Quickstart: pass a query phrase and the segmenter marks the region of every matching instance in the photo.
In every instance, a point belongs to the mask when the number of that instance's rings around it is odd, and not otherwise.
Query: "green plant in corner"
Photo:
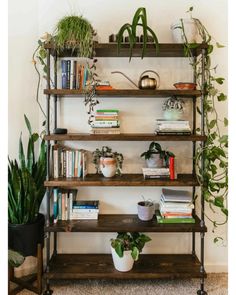
[[[41,137],[36,133],[32,133],[31,125],[25,114],[24,117],[26,125],[29,132],[29,136],[27,149],[27,153],[25,156],[21,135],[19,142],[19,162],[11,160],[9,158],[8,173],[8,220],[10,224],[24,224],[34,222],[38,216],[41,203],[45,193],[44,182],[46,178],[46,148],[44,138],[41,141],[38,159],[36,160],[34,148],[35,144]]]
[[[133,49],[136,43],[137,31],[138,27],[142,27],[143,37],[142,58],[145,56],[146,48],[148,40],[148,34],[150,34],[153,38],[156,50],[156,53],[158,53],[159,47],[158,39],[155,33],[147,24],[147,18],[146,9],[143,7],[139,7],[141,8],[138,8],[134,15],[132,22],[132,24],[127,23],[123,25],[120,29],[118,33],[118,37],[117,41],[118,45],[118,55],[120,52],[121,46],[124,33],[127,32],[129,37],[130,48],[130,52],[129,61],[131,60],[132,54]]]
[[[227,97],[219,88],[224,82],[225,78],[216,76],[216,70],[217,66],[212,66],[211,59],[211,55],[215,47],[220,48],[224,47],[224,46],[215,41],[200,20],[194,18],[194,20],[203,43],[207,44],[207,49],[205,53],[205,58],[201,57],[195,60],[192,55],[192,49],[196,48],[198,45],[194,43],[189,44],[185,35],[183,21],[181,27],[185,41],[185,55],[189,57],[191,66],[193,67],[198,84],[201,85],[201,80],[203,75],[205,82],[201,90],[203,91],[204,95],[204,102],[203,100],[204,112],[203,114],[204,118],[205,134],[208,136],[204,146],[200,145],[197,149],[195,162],[196,164],[196,170],[198,179],[202,187],[205,201],[208,203],[213,213],[218,214],[219,210],[223,214],[224,220],[216,220],[207,215],[204,211],[206,217],[213,223],[213,233],[215,228],[226,223],[228,219],[227,199],[228,191],[228,135],[222,133],[222,127],[227,127],[228,123],[227,118],[221,119],[217,110],[216,103],[226,101]],[[187,13],[192,13],[194,7],[190,7]],[[202,169],[201,164],[202,159],[204,159],[204,170]],[[217,237],[213,240],[217,242],[222,237]],[[201,110],[197,108],[198,111],[201,115]],[[201,131],[199,127],[196,131]]]
[[[120,232],[122,233],[118,233],[116,238],[115,239],[111,239],[111,245],[115,250],[117,254],[119,257],[123,257],[124,253],[124,251],[131,250],[131,255],[134,260],[134,261],[138,261],[139,255],[142,251],[143,248],[147,242],[151,241],[151,238],[144,234],[141,234],[137,232],[127,233],[129,232]]]

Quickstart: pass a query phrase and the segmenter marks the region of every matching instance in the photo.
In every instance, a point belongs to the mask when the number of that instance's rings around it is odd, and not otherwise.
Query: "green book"
[[[169,224],[186,223],[195,223],[195,219],[193,218],[163,218],[160,213],[160,211],[156,211],[156,218],[158,223],[165,224]]]
[[[98,110],[95,112],[100,113],[100,112],[105,113],[111,113],[109,112],[114,113],[118,113],[119,111],[120,110],[112,109],[101,109],[103,110]]]

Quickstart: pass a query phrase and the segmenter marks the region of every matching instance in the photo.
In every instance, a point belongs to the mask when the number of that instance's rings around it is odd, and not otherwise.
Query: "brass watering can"
[[[159,88],[160,84],[160,76],[155,71],[151,70],[145,70],[140,76],[139,80],[138,85],[134,82],[127,76],[123,73],[119,71],[115,71],[111,72],[111,74],[118,73],[122,75],[129,80],[132,84],[136,86],[137,88],[142,89],[148,90],[149,89],[153,90],[154,89]],[[147,75],[143,75],[148,72],[154,73],[157,77],[157,81],[155,78],[151,78]]]

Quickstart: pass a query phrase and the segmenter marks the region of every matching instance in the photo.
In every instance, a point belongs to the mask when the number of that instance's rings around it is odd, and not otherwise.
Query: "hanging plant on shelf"
[[[204,118],[205,133],[207,136],[205,146],[201,145],[197,148],[195,161],[196,167],[197,177],[202,187],[204,199],[209,205],[214,215],[213,218],[208,215],[204,212],[207,219],[211,221],[213,225],[213,232],[217,227],[226,223],[228,219],[227,199],[228,191],[228,136],[221,131],[222,125],[227,128],[228,122],[227,118],[221,119],[216,107],[216,102],[223,102],[227,100],[227,96],[218,88],[224,83],[224,78],[216,76],[216,70],[217,66],[212,66],[211,59],[211,55],[215,47],[220,48],[225,47],[214,40],[212,44],[213,39],[209,32],[199,19],[193,18],[200,36],[203,43],[207,44],[206,55],[204,61],[202,55],[200,58],[195,60],[192,55],[192,49],[197,47],[197,43],[188,43],[185,33],[184,25],[183,21],[181,27],[183,33],[185,50],[185,55],[190,58],[190,63],[194,70],[198,85],[201,85],[201,78],[203,73],[205,82],[202,89],[204,96],[204,111],[203,115],[198,107],[197,110]],[[219,213],[219,209],[225,219],[219,221],[215,220],[215,216]],[[217,237],[213,240],[216,242],[223,239],[221,237]],[[202,169],[201,164],[202,159],[204,159],[204,170]],[[191,14],[193,7],[191,7],[187,12]],[[197,132],[202,131],[198,127]]]
[[[38,62],[42,67],[43,77],[47,78],[46,74],[48,69],[46,59],[47,55],[47,51],[44,46],[52,42],[59,56],[64,49],[70,49],[73,55],[80,57],[90,58],[94,56],[94,37],[96,33],[89,21],[81,16],[71,15],[70,16],[66,16],[59,20],[53,34],[46,33],[43,37],[38,40],[38,45],[33,54],[32,61],[33,59],[33,64],[38,76],[38,80],[36,92],[36,100],[43,114],[46,119],[46,115],[39,101],[39,89],[41,81],[41,73],[38,67]],[[88,74],[89,76],[88,83],[82,91],[85,97],[84,101],[85,105],[88,109],[89,118],[88,121],[89,125],[92,121],[94,108],[99,102],[95,96],[97,78],[97,74],[95,73],[97,60],[94,58],[91,66],[87,61]],[[52,79],[50,82],[52,87],[54,87]]]

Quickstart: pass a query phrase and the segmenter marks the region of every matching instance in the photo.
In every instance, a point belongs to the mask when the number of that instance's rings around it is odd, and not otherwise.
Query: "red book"
[[[170,176],[170,180],[174,180],[175,178],[174,163],[174,157],[170,157],[169,160],[169,164]]]

